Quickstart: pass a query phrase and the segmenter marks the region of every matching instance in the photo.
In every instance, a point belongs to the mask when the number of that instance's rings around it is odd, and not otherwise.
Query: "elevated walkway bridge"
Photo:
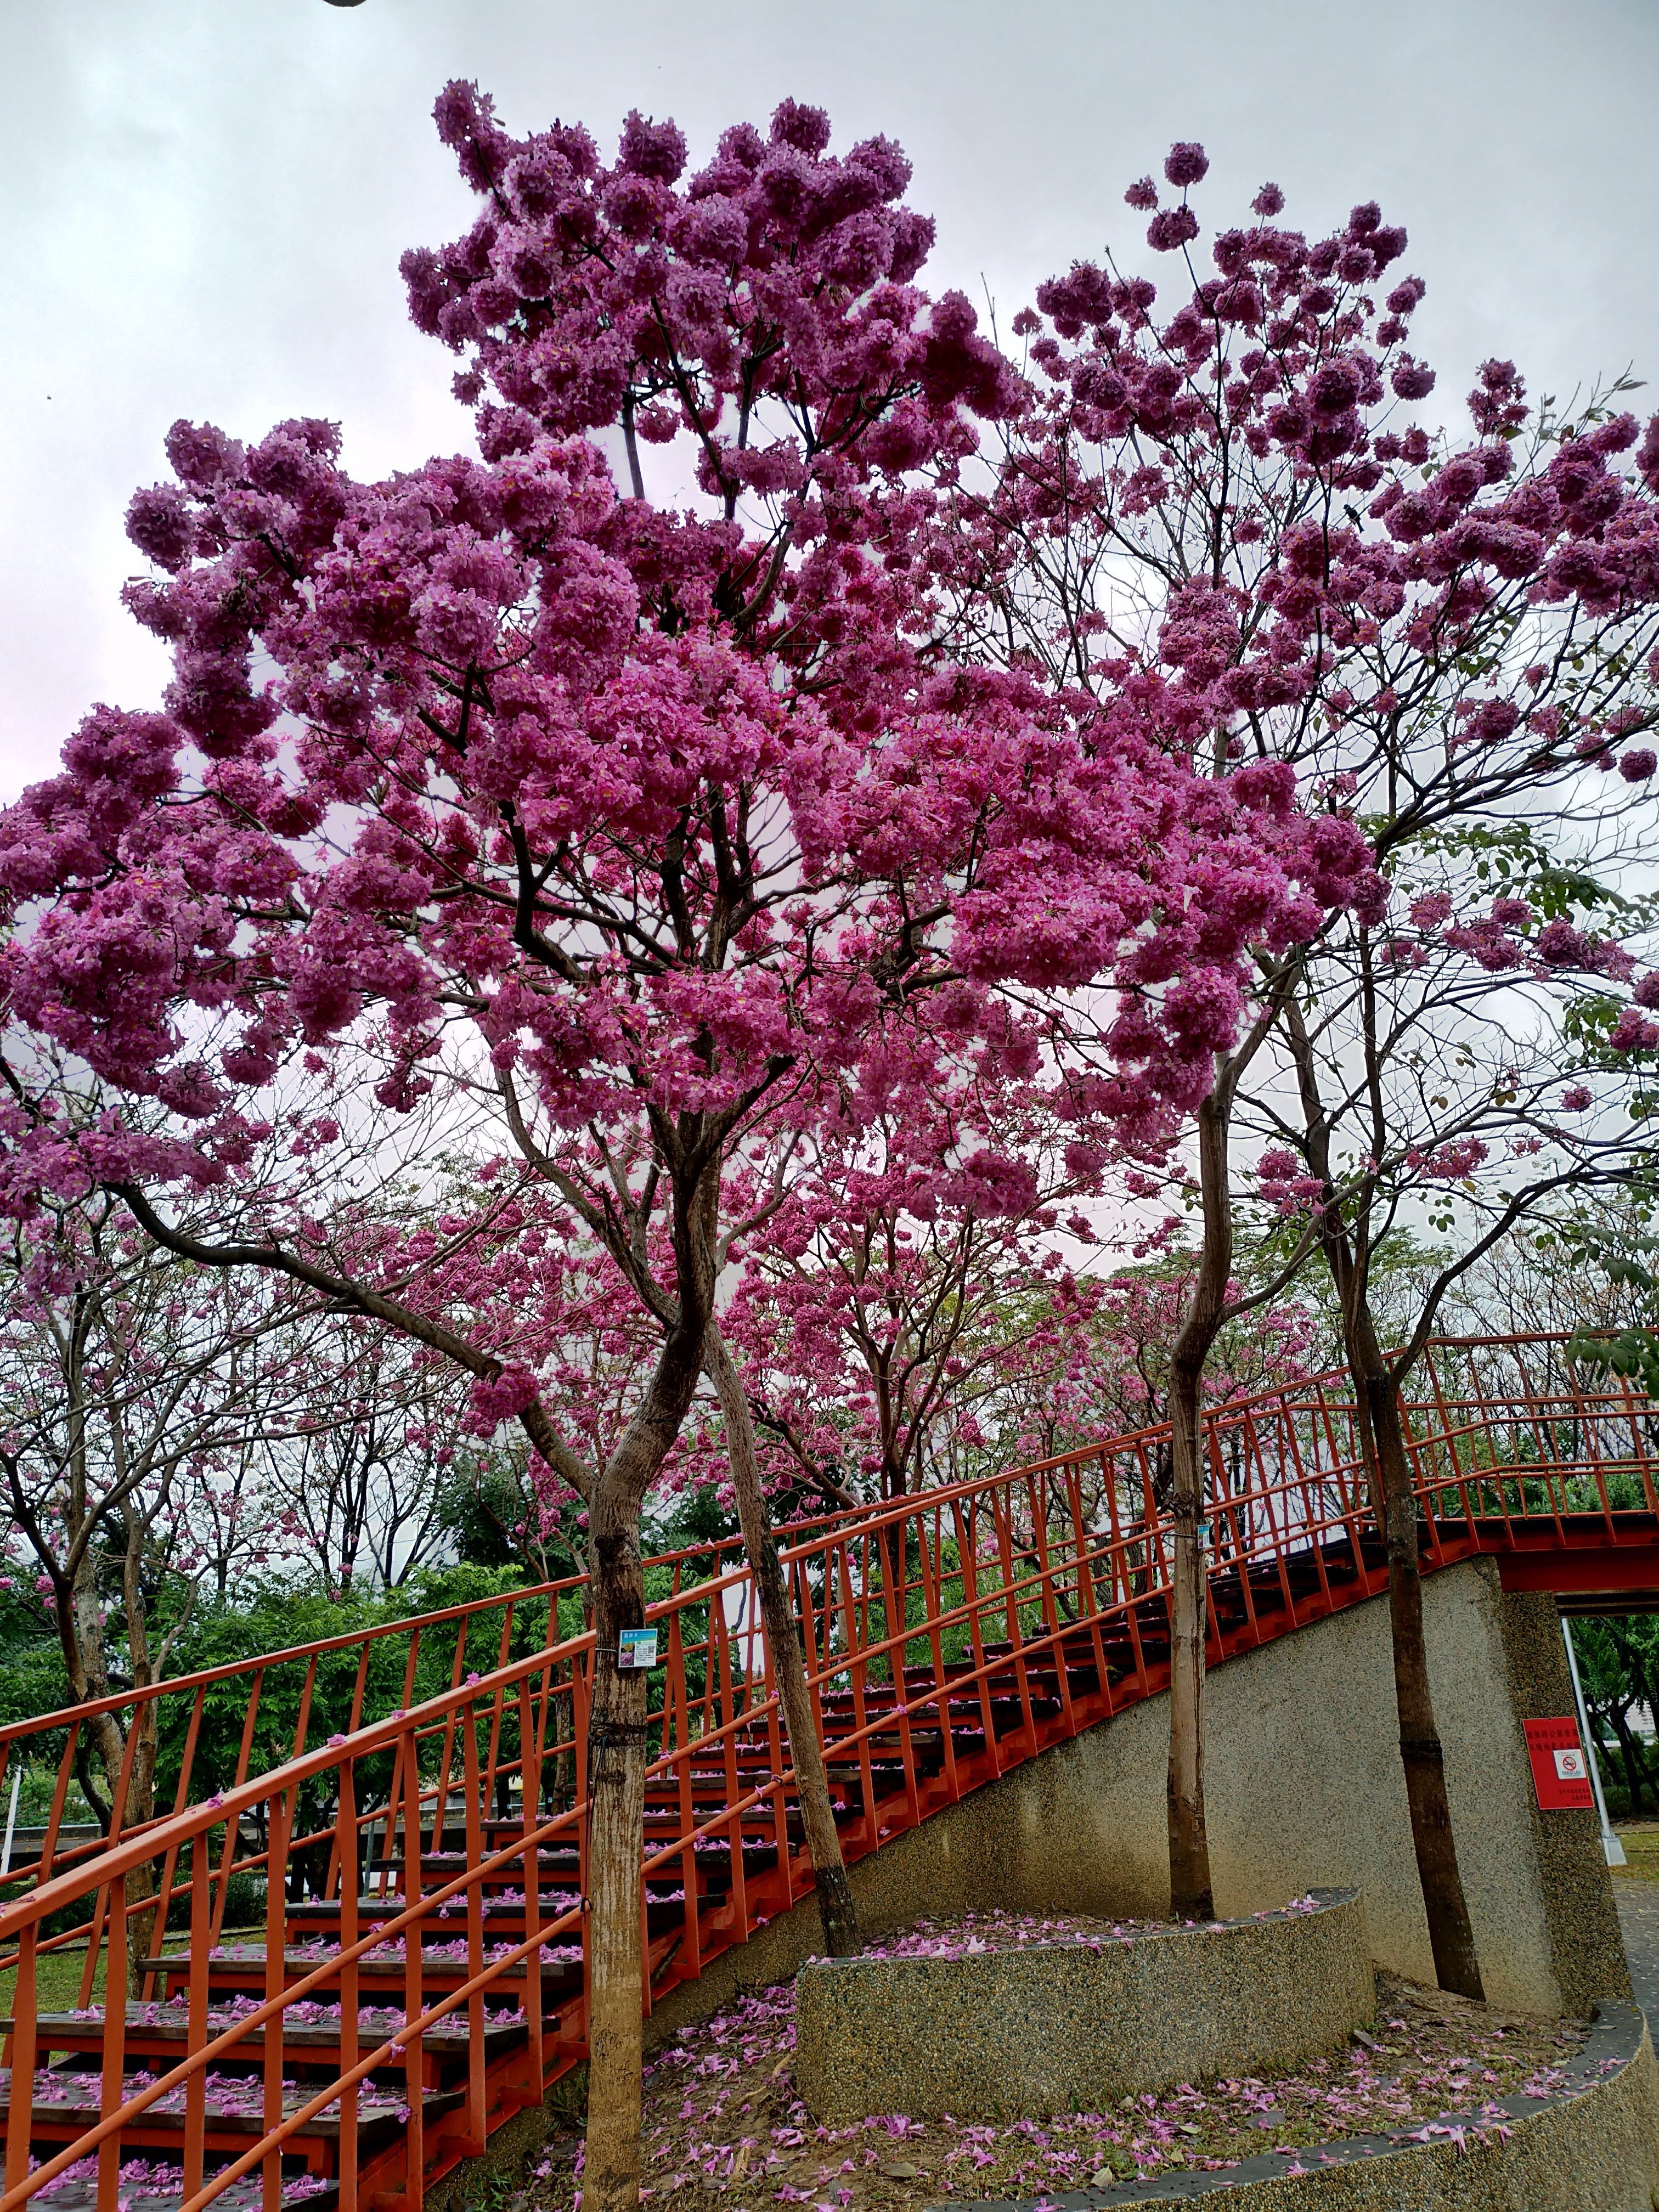
[[[258,1657],[0,1729],[0,1807],[20,1765],[52,1788],[50,1810],[0,1877],[6,2212],[42,2191],[59,2212],[147,2211],[147,2206],[410,2211],[585,2056],[586,1723],[594,1653],[574,1580]],[[781,1536],[845,1857],[856,1863],[979,1788],[1166,1687],[1171,1530],[1158,1502],[1168,1432],[1155,1427],[981,1480],[787,1528]],[[1560,1338],[1437,1341],[1418,1370],[1407,1407],[1425,1571],[1487,1554],[1509,1589],[1554,1591],[1566,1611],[1626,1610],[1659,1602],[1659,1409],[1620,1378],[1595,1379],[1570,1362]],[[660,1557],[647,1571],[663,1663],[653,1675],[641,1898],[646,2011],[814,1892],[779,1711],[742,1552],[736,1543]],[[1382,1592],[1387,1569],[1345,1376],[1334,1376],[1216,1411],[1206,1419],[1209,1661],[1213,1667]],[[160,1811],[90,1835],[67,1816],[103,1712],[120,1727],[128,1766],[157,1746]],[[234,1715],[234,1763],[215,1753]]]

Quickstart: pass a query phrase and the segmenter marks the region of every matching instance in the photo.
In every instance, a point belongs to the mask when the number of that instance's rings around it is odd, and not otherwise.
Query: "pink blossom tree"
[[[1008,1305],[1061,1265],[1054,1237],[1062,1221],[1093,1237],[1077,1202],[1100,1191],[1113,1133],[1067,1092],[1035,1024],[1001,1006],[989,1022],[975,1010],[969,1052],[914,1066],[914,1041],[891,1036],[811,1131],[782,1129],[764,1170],[776,1194],[764,1231],[736,1252],[736,1290],[722,1325],[739,1354],[763,1428],[775,1450],[778,1477],[846,1504],[869,1494],[892,1501],[939,1477],[951,1452],[946,1437],[1015,1354]],[[969,1009],[945,988],[929,1009],[934,1035],[949,1031]]]
[[[6,1509],[0,1551],[9,1587],[30,1589],[61,1654],[64,1683],[70,1703],[118,1702],[93,1713],[76,1737],[78,1783],[99,1822],[137,1826],[154,1816],[161,1711],[154,1698],[122,1709],[118,1695],[160,1684],[202,1589],[221,1590],[230,1574],[276,1566],[302,1552],[258,1473],[267,1455],[339,1416],[316,1399],[319,1339],[329,1332],[315,1302],[283,1282],[241,1288],[157,1249],[113,1194],[94,1188],[76,1200],[44,1194],[25,1219],[10,1221],[0,1249],[0,1487]],[[148,1944],[134,1946],[134,1990]],[[142,1871],[136,1899],[150,1893]],[[84,1108],[67,1082],[62,1095]]]
[[[1316,240],[1279,223],[1284,195],[1264,185],[1244,222],[1216,232],[1203,258],[1191,191],[1208,168],[1201,147],[1172,148],[1161,185],[1144,178],[1125,196],[1145,216],[1152,252],[1179,256],[1176,301],[1160,314],[1157,285],[1115,263],[1077,263],[1014,322],[1042,397],[1008,426],[991,490],[964,484],[957,495],[952,618],[973,625],[981,653],[1042,672],[1054,689],[1157,699],[1158,725],[1194,769],[1250,775],[1285,793],[1300,773],[1322,816],[1309,830],[1332,866],[1354,871],[1351,895],[1326,900],[1324,928],[1346,938],[1382,929],[1397,858],[1416,841],[1579,802],[1582,771],[1650,726],[1659,564],[1659,429],[1598,407],[1573,423],[1530,416],[1512,364],[1488,362],[1471,400],[1473,436],[1441,434],[1412,419],[1435,382],[1407,343],[1422,283],[1391,275],[1407,240],[1370,202]],[[1175,1509],[1180,1530],[1170,1785],[1172,1875],[1179,1909],[1203,1910],[1209,1889],[1202,1808],[1200,1400],[1202,1368],[1227,1314],[1234,1205],[1229,1138],[1240,1084],[1270,1057],[1310,975],[1307,931],[1293,944],[1260,943],[1254,985],[1188,1100],[1202,1204],[1201,1257],[1174,1357]],[[1402,1750],[1436,1957],[1449,1985],[1479,1990],[1420,1656],[1400,1649]],[[1168,936],[1116,971],[1133,997],[1105,1027],[1121,1058],[1185,962]],[[1409,1613],[1415,1553],[1397,1568],[1397,1622]],[[1652,751],[1628,744],[1626,775],[1652,773]],[[1249,877],[1234,871],[1218,896],[1248,899]],[[1214,910],[1208,901],[1192,909],[1194,949]],[[1152,1030],[1143,1066],[1155,1072],[1163,1039]],[[1291,1261],[1313,1250],[1310,1222]]]
[[[309,1387],[319,1316],[283,1287],[252,1298],[156,1249],[112,1195],[97,1191],[77,1201],[46,1199],[26,1223],[12,1223],[0,1261],[0,1401],[5,1407],[0,1468],[7,1508],[3,1557],[13,1580],[32,1583],[57,1635],[70,1697],[93,1701],[161,1680],[199,1586],[227,1568],[289,1552],[276,1509],[258,1485],[239,1480],[265,1449],[316,1419]],[[129,1774],[122,1820],[141,1823],[153,1813],[155,1711],[143,1706],[131,1757],[119,1713],[99,1715],[85,1732],[80,1779],[85,1796],[106,1826],[114,1814],[123,1769]]]
[[[773,1245],[723,1318],[727,1336],[741,1352],[756,1424],[765,1444],[768,1486],[817,1509],[824,1500],[853,1504],[869,1496],[900,1498],[933,1483],[955,1483],[1081,1448],[1091,1440],[1159,1426],[1168,1419],[1170,1353],[1190,1290],[1192,1253],[1106,1273],[1077,1273],[1038,1223],[972,1213],[914,1218],[896,1204],[866,1214],[838,1213],[805,1254]],[[1203,1376],[1206,1410],[1291,1383],[1313,1370],[1322,1349],[1321,1316],[1293,1300],[1249,1311],[1243,1284],[1231,1283],[1228,1297],[1243,1316],[1224,1329]],[[1170,1453],[1159,1447],[1147,1507],[1169,1502]],[[1093,1242],[1093,1225],[1079,1215],[1071,1235]]]
[[[1169,1421],[1171,1354],[1189,1298],[1198,1255],[1188,1246],[1176,1244],[1159,1256],[1119,1267],[1108,1274],[1058,1278],[1048,1295],[1028,1306],[1021,1354],[994,1401],[996,1431],[1006,1462],[1053,1456],[1102,1435],[1128,1435]],[[1203,1374],[1203,1401],[1206,1413],[1297,1383],[1325,1364],[1322,1316],[1293,1296],[1269,1304],[1252,1304],[1250,1293],[1257,1279],[1280,1273],[1277,1241],[1247,1250],[1226,1293],[1234,1317],[1221,1329]],[[1152,1461],[1152,1497],[1142,1504],[1164,1510],[1169,1501],[1173,1453],[1162,1442]],[[1244,1480],[1243,1467],[1233,1465],[1233,1479]]]
[[[315,1352],[310,1378],[316,1406],[288,1435],[267,1440],[257,1466],[260,1488],[280,1533],[331,1598],[343,1599],[355,1589],[395,1589],[416,1570],[438,1557],[447,1538],[443,1506],[459,1444],[465,1452],[466,1398],[449,1363],[361,1319],[352,1330],[336,1325],[331,1343]]]
[[[1659,983],[1637,975],[1633,952],[1652,939],[1646,903],[1608,896],[1585,869],[1557,865],[1532,823],[1377,835],[1400,914],[1397,924],[1333,929],[1310,954],[1303,985],[1286,1006],[1277,1083],[1261,1085],[1244,1110],[1265,1141],[1255,1161],[1261,1197],[1319,1244],[1334,1292],[1365,1451],[1389,1542],[1391,1618],[1402,1755],[1437,1968],[1443,1981],[1468,1984],[1474,1941],[1455,1915],[1462,1894],[1428,1677],[1419,1569],[1419,1519],[1399,1394],[1425,1358],[1447,1302],[1509,1240],[1571,1196],[1625,1183],[1646,1161],[1647,1071],[1659,1030],[1641,1010]],[[1413,1273],[1409,1301],[1395,1297],[1393,1337],[1380,1324],[1376,1283],[1390,1237],[1418,1221],[1435,1237],[1434,1255]]]
[[[768,135],[740,125],[690,177],[679,131],[630,117],[614,163],[574,127],[514,139],[467,86],[440,100],[438,122],[481,206],[465,240],[406,259],[415,319],[467,356],[459,388],[477,408],[480,452],[368,484],[346,475],[330,424],[290,421],[252,446],[181,422],[167,441],[175,478],[134,499],[128,527],[155,568],[127,598],[175,659],[163,713],[97,708],[66,746],[63,770],[0,819],[0,879],[20,928],[3,953],[9,1015],[166,1115],[66,1133],[20,1053],[5,1121],[7,1205],[27,1216],[45,1191],[114,1190],[161,1246],[203,1267],[274,1271],[464,1370],[481,1425],[509,1419],[590,1515],[598,1659],[592,1718],[591,2099],[585,2195],[602,2212],[636,2194],[644,1681],[615,1665],[619,1632],[642,1618],[639,1515],[708,1366],[742,1433],[714,1303],[731,1158],[769,1116],[809,1126],[889,1026],[921,1032],[947,983],[956,1027],[933,1032],[941,1062],[959,1052],[1000,980],[1082,985],[1174,929],[1173,981],[1099,1080],[1102,1111],[1152,1127],[1231,1030],[1250,945],[1291,943],[1345,884],[1277,782],[1193,775],[1147,698],[1110,708],[936,637],[938,526],[982,423],[1024,406],[1023,388],[958,294],[931,301],[914,285],[932,228],[901,203],[908,167],[885,140],[831,158],[823,114],[786,101]],[[302,1076],[351,1051],[377,1055],[380,1108],[490,1109],[506,1152],[633,1293],[654,1344],[604,1457],[585,1451],[515,1343],[513,1199],[487,1191],[417,1236],[364,1243],[311,1202],[316,1164],[343,1141],[334,1112],[306,1116],[291,1169],[255,1175],[267,1135]],[[834,1838],[813,1825],[815,1736],[789,1710],[788,1642],[773,1639],[831,1946],[848,1941],[851,1905]],[[679,438],[696,453],[701,504],[678,514],[647,499],[641,445]],[[600,441],[617,432],[632,496],[617,496]],[[185,1193],[211,1194],[214,1234],[186,1222]],[[1195,938],[1187,917],[1195,890],[1216,911]]]

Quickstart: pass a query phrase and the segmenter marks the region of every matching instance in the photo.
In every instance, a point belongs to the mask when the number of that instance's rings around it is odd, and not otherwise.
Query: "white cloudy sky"
[[[62,738],[93,700],[152,703],[165,677],[158,651],[120,611],[116,591],[135,565],[119,520],[131,488],[161,475],[161,437],[180,414],[249,434],[300,411],[342,420],[351,465],[374,472],[463,442],[467,425],[447,396],[452,358],[407,325],[396,264],[404,246],[452,236],[467,217],[466,198],[429,126],[431,99],[451,76],[476,77],[515,129],[579,118],[609,141],[629,106],[678,118],[700,153],[731,120],[763,119],[786,93],[829,107],[839,143],[879,130],[902,141],[916,163],[912,199],[939,220],[931,277],[1013,304],[1073,256],[1139,236],[1121,191],[1178,137],[1202,139],[1213,163],[1200,205],[1225,220],[1270,176],[1290,194],[1289,218],[1314,229],[1373,196],[1413,236],[1407,264],[1431,285],[1415,332],[1454,401],[1488,353],[1515,356],[1538,389],[1559,391],[1630,363],[1658,385],[1659,0],[6,0],[0,18],[8,125],[0,143],[0,283],[8,337],[0,365],[0,798],[50,769]]]

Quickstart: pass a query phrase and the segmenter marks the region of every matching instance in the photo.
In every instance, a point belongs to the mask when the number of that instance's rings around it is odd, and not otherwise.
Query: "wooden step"
[[[356,1901],[360,1932],[366,1934],[374,1926],[394,1920],[410,1909],[410,1902],[397,1895],[369,1894]],[[288,1905],[287,1919],[290,1930],[301,1924],[337,1927],[343,1909],[339,1900],[308,1899]],[[491,1929],[523,1929],[526,1915],[523,1899],[486,1896],[481,1899],[481,1913],[485,1927]],[[427,1931],[442,1937],[456,1933],[465,1934],[470,1903],[463,1892],[434,1911]],[[540,1892],[540,1917],[544,1925],[576,1909],[581,1901],[579,1892],[562,1889]]]
[[[188,2042],[189,2027],[185,2002],[161,2004],[128,2002],[124,2049],[129,2060],[154,2057],[176,2063]],[[341,2040],[338,2020],[295,2019],[290,2008],[280,2020],[280,2040],[285,2057],[309,2066],[325,2063],[337,2067]],[[86,2013],[40,2014],[36,2022],[38,2050],[101,2056],[105,2026],[101,2008]],[[464,2008],[422,2031],[422,2058],[428,2086],[439,2087],[438,2070],[468,2061],[471,2036]],[[358,2057],[399,2035],[408,2017],[401,2008],[359,2008]],[[487,2004],[483,2039],[487,2061],[525,2042],[528,2033],[521,2011],[516,2018]],[[210,2041],[236,2027],[240,2014],[210,2006],[206,2033]],[[246,2043],[263,2051],[267,2028],[246,2028],[233,2050]],[[6,2037],[8,2063],[13,2021],[0,2019],[0,2035]],[[320,2011],[325,2008],[301,2000],[300,2012]]]
[[[181,2185],[168,2190],[159,2183],[157,2161],[149,2160],[125,2163],[119,2171],[118,2203],[122,2212],[181,2212],[185,2200]],[[283,2173],[278,2212],[337,2212],[340,2194],[336,2182],[296,2171]],[[97,2212],[98,2179],[71,2174],[62,2176],[41,2201],[44,2212]],[[226,2185],[213,2203],[225,2212],[264,2212],[264,2181],[257,2170]],[[210,2166],[204,2178],[210,2180],[217,2168]]]
[[[43,2146],[73,2142],[97,2124],[100,2113],[100,2075],[59,2068],[37,2071],[29,2125],[31,2142]],[[204,2141],[209,2151],[237,2154],[264,2135],[263,2082],[257,2071],[243,2075],[210,2072],[207,2081]],[[371,2159],[401,2138],[408,2125],[408,2106],[399,2088],[360,2088],[357,2127],[359,2162]],[[122,2125],[123,2148],[181,2148],[185,2124],[185,2085],[182,2084]],[[340,2129],[337,2111],[319,2114],[288,2139],[287,2148],[305,2159],[308,2170],[333,2176]],[[428,2127],[465,2104],[462,2090],[422,2092],[422,2122]],[[299,2110],[315,2090],[285,2081],[281,2107],[284,2117]],[[137,2096],[155,2077],[138,2072],[123,2077],[122,2099]],[[0,2115],[10,2124],[10,2075],[8,2069],[0,2092]]]
[[[256,1995],[263,2002],[265,1989],[265,1954],[263,1945],[222,1946],[209,1954],[205,1963],[210,1996]],[[378,1957],[368,1954],[356,1962],[360,1992],[402,2003],[407,1973],[398,1943]],[[574,1955],[543,1958],[539,1970],[544,2013],[579,1993],[582,1984],[580,1946],[560,1938],[558,1946]],[[470,1978],[463,1942],[455,1958],[441,1958],[423,1948],[421,1967],[422,1986],[428,1997],[459,1986]],[[285,1948],[283,1961],[284,1987],[306,1980],[337,1955],[337,1947],[318,1944]],[[189,1954],[171,1954],[144,1960],[140,1971],[160,1980],[166,2000],[188,1990],[193,1961]],[[497,1985],[514,1986],[526,1980],[526,1964],[522,1961],[499,1970]]]

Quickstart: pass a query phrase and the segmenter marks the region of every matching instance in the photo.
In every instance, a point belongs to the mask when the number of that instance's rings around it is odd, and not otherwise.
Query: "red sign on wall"
[[[1593,1808],[1594,1802],[1587,1758],[1575,1717],[1528,1719],[1523,1723],[1539,1804],[1541,1809]]]

